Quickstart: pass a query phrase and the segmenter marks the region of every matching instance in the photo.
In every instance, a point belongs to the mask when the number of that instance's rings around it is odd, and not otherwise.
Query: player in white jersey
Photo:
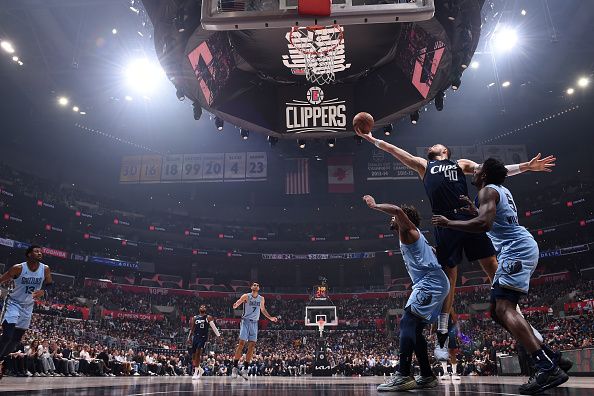
[[[254,354],[255,344],[257,340],[258,326],[258,321],[260,316],[260,312],[266,316],[271,322],[277,322],[277,318],[270,315],[265,308],[265,300],[263,296],[259,295],[259,290],[260,286],[257,282],[253,282],[251,286],[251,293],[243,294],[233,305],[233,309],[237,309],[240,305],[244,304],[244,312],[241,319],[239,341],[238,345],[235,352],[232,374],[232,378],[237,378],[238,373],[247,381],[247,370]],[[244,363],[244,367],[239,373],[238,365],[240,359],[246,342],[247,342],[247,351]]]
[[[435,214],[431,220],[434,225],[467,232],[481,233],[486,231],[496,250],[499,265],[494,277],[491,290],[491,318],[502,326],[530,353],[537,371],[527,384],[520,386],[520,394],[535,394],[560,385],[568,380],[568,375],[559,367],[561,358],[545,344],[538,340],[528,322],[516,309],[519,299],[528,293],[530,278],[537,266],[539,255],[538,245],[528,230],[519,224],[516,205],[510,191],[503,185],[509,170],[499,161],[490,157],[482,165],[479,171],[475,173],[472,183],[479,189],[477,216],[469,220],[451,220]]]
[[[13,266],[0,277],[0,285],[12,280],[14,284],[13,290],[8,294],[5,303],[7,305],[5,315],[2,322],[2,336],[0,340],[0,378],[2,378],[2,363],[4,359],[17,345],[30,325],[35,300],[39,299],[48,294],[49,290],[53,284],[49,267],[41,262],[43,255],[41,246],[31,245],[25,252],[26,261]]]

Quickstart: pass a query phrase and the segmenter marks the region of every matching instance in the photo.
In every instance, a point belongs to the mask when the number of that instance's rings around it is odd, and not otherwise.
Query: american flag
[[[310,194],[309,182],[308,159],[306,158],[297,158],[295,159],[286,159],[286,183],[285,194]]]

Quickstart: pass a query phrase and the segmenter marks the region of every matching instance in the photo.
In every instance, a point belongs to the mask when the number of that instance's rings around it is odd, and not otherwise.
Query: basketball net
[[[322,319],[321,319],[317,321],[317,325],[319,329],[320,337],[322,337],[325,324],[326,324],[326,321]]]
[[[329,26],[314,26],[302,27],[292,26],[290,34],[290,44],[304,57],[304,70],[307,80],[312,83],[321,85],[331,83],[335,81],[335,76],[334,63],[336,56],[339,52],[344,53],[344,30],[342,26],[337,24]]]

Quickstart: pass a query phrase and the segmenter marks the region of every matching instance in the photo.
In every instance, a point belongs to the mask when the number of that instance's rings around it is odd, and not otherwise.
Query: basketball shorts
[[[494,278],[491,296],[492,301],[499,298],[506,299],[517,302],[521,296],[527,294],[529,290],[530,279],[537,266],[539,257],[539,251],[535,242],[533,246],[520,254],[509,255],[501,254],[498,258],[498,267]],[[506,294],[507,290],[511,293],[508,297]]]
[[[428,323],[436,321],[441,311],[442,305],[449,291],[450,285],[447,277],[441,269],[433,269],[428,272],[417,284],[413,285],[413,290],[406,304],[406,309],[416,316]]]
[[[469,233],[441,227],[435,227],[434,232],[436,243],[436,254],[438,261],[442,267],[447,267],[452,268],[457,266],[462,260],[464,253],[469,262],[493,256],[495,256],[495,250],[491,241],[485,233]]]
[[[240,332],[239,339],[246,341],[257,341],[258,329],[258,321],[254,321],[242,319],[240,325]]]
[[[6,302],[7,306],[4,318],[4,321],[11,324],[15,324],[15,328],[24,329],[28,329],[31,323],[34,304],[21,304],[14,300],[9,297]]]
[[[192,343],[191,353],[194,354],[197,350],[201,349],[204,350],[206,344],[208,339],[208,337],[194,337]]]

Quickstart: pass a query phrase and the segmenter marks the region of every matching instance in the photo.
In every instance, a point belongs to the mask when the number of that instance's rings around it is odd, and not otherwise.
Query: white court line
[[[452,392],[454,395],[462,393],[484,394],[510,396],[524,396],[520,394],[484,391],[474,390],[475,391],[467,390],[455,390]],[[162,394],[168,394],[172,391],[160,391],[158,392],[147,392],[132,394],[127,395],[129,396],[155,395]],[[412,391],[412,393],[423,393],[433,391],[440,391],[440,386],[432,389],[417,389]],[[202,389],[211,393],[219,393],[223,392],[227,393],[231,389]],[[342,388],[322,388],[323,391],[348,391],[348,389]],[[174,392],[178,394],[183,393],[195,393],[197,390],[179,390]],[[296,390],[303,390],[303,387],[295,388],[290,388],[284,387],[279,391]],[[262,389],[248,389],[241,389],[243,392],[248,391],[254,391],[256,392],[264,390]],[[387,392],[383,392],[381,393],[390,394]],[[356,391],[361,389],[352,389]],[[360,386],[356,388],[362,388]]]

